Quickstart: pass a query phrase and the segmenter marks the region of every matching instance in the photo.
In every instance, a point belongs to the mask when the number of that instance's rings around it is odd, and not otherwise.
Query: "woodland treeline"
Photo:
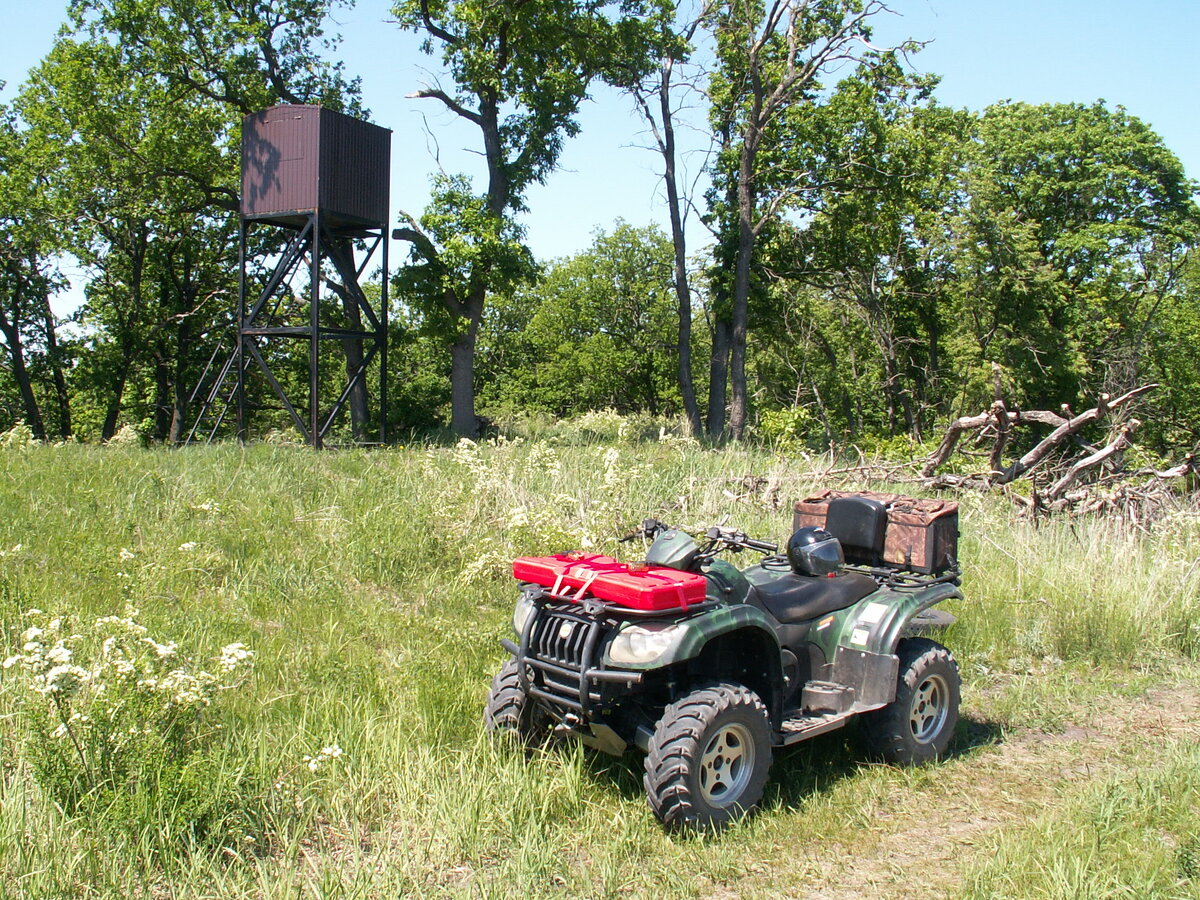
[[[563,417],[603,408],[679,418],[693,434],[716,440],[757,434],[814,443],[939,437],[949,421],[1003,400],[1008,410],[1080,407],[1157,382],[1137,400],[1141,443],[1165,452],[1195,446],[1200,428],[1200,218],[1195,185],[1157,134],[1123,109],[1096,102],[1036,106],[1004,102],[976,112],[940,105],[934,76],[917,76],[908,61],[920,46],[878,48],[870,30],[885,6],[872,0],[562,2],[554,0],[398,0],[392,10],[397,27],[418,34],[439,82],[395,85],[476,128],[484,176],[435,172],[429,208],[395,223],[410,252],[394,270],[388,419],[393,433],[444,426],[473,436],[483,417],[529,413]],[[336,0],[72,0],[65,31],[0,113],[0,431],[22,420],[41,438],[107,439],[126,423],[158,441],[179,441],[197,412],[192,395],[209,360],[229,349],[237,288],[238,139],[241,117],[276,103],[317,103],[361,114],[359,85],[336,57]],[[588,93],[604,83],[622,91],[634,113],[628,139],[648,141],[659,155],[669,230],[613,223],[573,258],[539,262],[523,241],[530,186],[550,181]],[[680,175],[679,109],[703,103],[711,148],[705,192],[696,194]],[[85,303],[65,319],[51,311],[65,253],[86,270]],[[307,353],[279,348],[275,371],[306,384]],[[686,216],[700,217],[713,241],[689,247]],[[282,413],[262,412],[255,432],[286,424]],[[278,249],[279,236],[257,235],[259,257]]]

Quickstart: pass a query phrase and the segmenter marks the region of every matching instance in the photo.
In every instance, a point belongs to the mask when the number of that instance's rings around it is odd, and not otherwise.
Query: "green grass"
[[[1069,897],[1084,900],[1123,897],[1200,898],[1200,749],[1194,747],[1175,749],[1143,770],[1097,781],[1048,814],[989,843],[986,862],[970,875],[964,896],[971,898],[1028,898]]]
[[[18,642],[31,606],[81,622],[135,607],[152,634],[202,661],[240,640],[257,654],[250,682],[221,696],[207,717],[221,751],[212,783],[261,785],[244,797],[264,823],[261,840],[246,845],[194,845],[173,830],[171,810],[144,808],[121,830],[54,808],[32,777],[21,707],[24,691],[10,671],[0,672],[0,897],[419,897],[801,896],[856,853],[878,845],[901,823],[887,812],[955,783],[968,793],[1010,737],[1028,728],[1058,729],[1119,697],[1133,697],[1173,670],[1192,672],[1200,638],[1200,526],[1184,516],[1148,534],[1104,522],[1033,524],[1017,520],[1001,500],[965,497],[962,525],[966,599],[951,606],[960,619],[948,637],[967,679],[960,757],[917,774],[863,765],[846,735],[831,735],[779,758],[763,813],[715,839],[665,836],[645,806],[636,756],[614,761],[567,745],[526,757],[481,736],[481,703],[507,629],[513,598],[510,558],[588,544],[615,552],[615,537],[647,514],[690,526],[728,519],[754,535],[783,540],[791,517],[739,483],[747,474],[773,478],[785,505],[820,484],[801,462],[746,449],[703,450],[667,442],[599,444],[530,440],[481,445],[324,453],[265,445],[192,448],[181,452],[76,446],[0,451],[0,593],[3,656]],[[1196,759],[1181,751],[1154,775],[1161,790],[1183,795]],[[1012,859],[1046,837],[1040,831],[1004,828],[996,846]],[[974,896],[1003,895],[994,869],[983,867],[961,885]],[[334,742],[345,756],[314,775],[302,760]],[[1054,796],[1055,809],[1085,809],[1090,794]],[[1065,841],[1064,866],[1092,858]],[[1176,888],[1144,882],[1165,898]]]

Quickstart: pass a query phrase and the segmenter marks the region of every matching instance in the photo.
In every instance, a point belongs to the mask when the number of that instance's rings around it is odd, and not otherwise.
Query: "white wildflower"
[[[127,561],[135,559],[135,554],[127,548],[123,547],[119,549],[118,558],[122,561]]]
[[[175,655],[177,647],[176,643],[172,641],[165,644],[159,644],[151,638],[145,637],[142,642],[153,649],[159,658],[167,658]]]
[[[35,642],[45,634],[44,630],[36,626],[32,626],[26,630],[23,636],[23,640],[28,643]]]
[[[45,659],[53,665],[65,665],[70,663],[73,654],[71,650],[59,643],[46,654]]]
[[[179,552],[187,553],[195,550],[198,545],[196,541],[189,541],[182,544],[177,548]]]
[[[320,771],[325,763],[340,758],[343,754],[343,750],[335,743],[323,747],[315,756],[304,756],[303,761],[311,772],[316,773]]]
[[[74,665],[57,665],[52,668],[44,676],[40,676],[34,681],[33,689],[42,695],[58,694],[65,697],[73,695],[90,677],[90,673],[86,670]]]
[[[253,652],[242,643],[233,643],[222,648],[220,657],[216,659],[218,666],[225,675],[237,670],[243,663],[249,664],[253,657]]]
[[[3,669],[8,669],[20,662],[25,658],[20,655],[15,655],[7,658],[3,661],[2,666]]]

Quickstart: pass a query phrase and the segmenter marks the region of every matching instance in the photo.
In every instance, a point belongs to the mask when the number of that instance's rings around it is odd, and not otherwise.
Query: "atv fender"
[[[847,609],[830,614],[817,621],[809,633],[809,640],[817,644],[825,654],[826,659],[833,659],[838,648],[881,654],[894,654],[899,641],[912,620],[921,612],[950,598],[962,598],[961,592],[955,585],[946,582],[915,589],[883,587]]]
[[[884,587],[849,608],[826,616],[815,623],[809,634],[809,640],[818,645],[829,662],[823,675],[825,680],[853,688],[857,711],[863,711],[885,705],[894,699],[898,664],[896,653],[899,642],[916,616],[946,599],[963,597],[960,591],[954,584],[944,582],[917,588]]]

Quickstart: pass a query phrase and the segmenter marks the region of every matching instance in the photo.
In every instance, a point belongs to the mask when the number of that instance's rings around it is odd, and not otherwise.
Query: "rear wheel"
[[[961,681],[957,664],[948,649],[936,642],[921,637],[902,640],[897,649],[900,662],[896,698],[891,704],[864,716],[863,732],[868,751],[888,762],[900,765],[918,765],[930,762],[944,755],[952,738],[958,718]]]
[[[739,684],[721,683],[698,689],[667,707],[654,732],[645,762],[644,784],[651,809],[667,827],[682,830],[719,830],[735,818],[753,809],[761,798],[771,763],[771,734],[768,713],[757,695]]]
[[[547,733],[545,716],[541,715],[522,687],[515,660],[511,659],[505,662],[492,681],[484,711],[484,723],[488,731],[497,734],[512,734],[527,744],[535,744],[544,739]]]

